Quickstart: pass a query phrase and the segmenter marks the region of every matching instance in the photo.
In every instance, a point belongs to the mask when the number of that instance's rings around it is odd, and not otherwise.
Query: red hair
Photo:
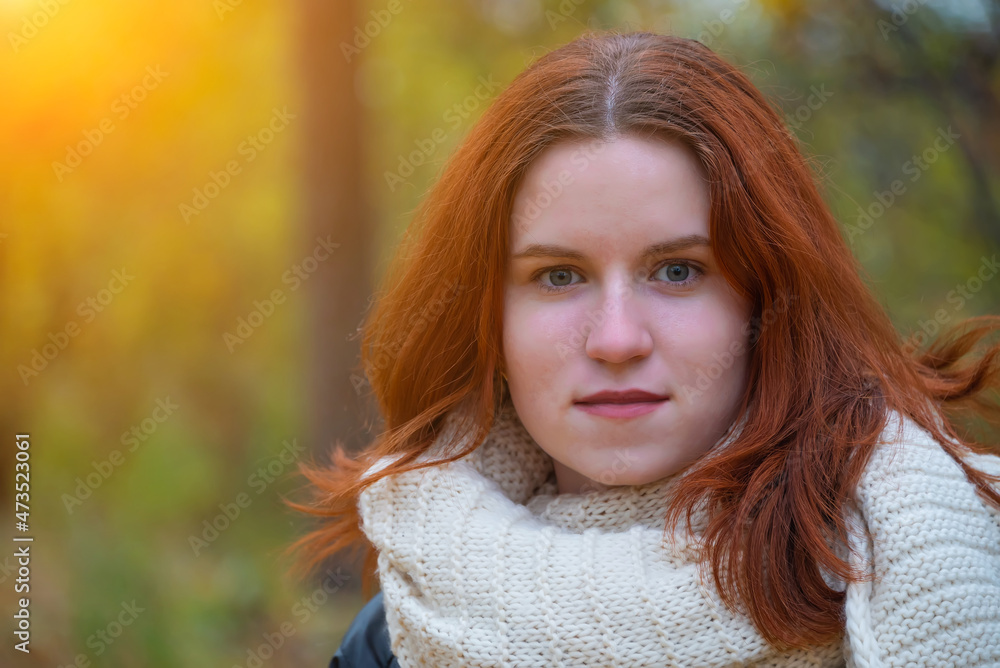
[[[300,466],[315,492],[310,503],[289,505],[325,521],[290,547],[309,569],[346,547],[367,547],[366,590],[374,578],[374,554],[360,529],[356,503],[361,490],[381,477],[420,467],[414,460],[432,444],[445,416],[456,410],[477,437],[465,456],[485,439],[503,397],[501,331],[511,203],[526,168],[544,148],[564,139],[608,140],[621,135],[658,136],[683,142],[693,150],[710,176],[712,250],[727,279],[754,305],[748,381],[739,414],[745,421],[737,439],[723,451],[693,464],[664,516],[669,527],[701,502],[711,511],[702,554],[727,605],[744,611],[767,640],[779,648],[806,647],[830,641],[842,632],[844,594],[826,585],[821,570],[851,581],[865,577],[836,555],[831,545],[845,538],[845,508],[893,408],[911,417],[937,439],[987,501],[1000,506],[1000,493],[988,486],[992,478],[964,463],[963,453],[988,449],[960,426],[963,410],[1000,424],[1000,410],[983,396],[1000,385],[1000,344],[986,345],[982,355],[972,355],[979,342],[1000,327],[1000,317],[974,318],[947,331],[925,351],[911,351],[866,286],[863,269],[851,253],[794,139],[780,116],[744,74],[697,41],[649,33],[591,32],[541,57],[498,96],[453,155],[440,178],[417,210],[363,327],[362,364],[385,420],[385,429],[367,450],[352,458],[337,447],[330,467]],[[394,464],[362,482],[361,475],[376,458],[401,453]]]

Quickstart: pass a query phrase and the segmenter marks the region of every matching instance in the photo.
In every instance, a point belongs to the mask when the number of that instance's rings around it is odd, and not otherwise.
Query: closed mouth
[[[622,391],[603,391],[589,395],[578,400],[574,403],[581,404],[629,404],[656,403],[668,400],[667,396],[655,394],[644,390],[633,389]]]

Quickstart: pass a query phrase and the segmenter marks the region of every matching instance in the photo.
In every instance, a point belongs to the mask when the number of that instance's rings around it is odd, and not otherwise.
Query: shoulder
[[[910,418],[893,412],[858,484],[857,498],[865,523],[884,559],[894,560],[897,556],[904,561],[922,554],[931,560],[943,559],[959,548],[990,562],[995,570],[1000,570],[1000,510],[981,496],[955,460],[930,434]],[[1000,456],[971,454],[964,458],[968,464],[987,474],[1000,475]],[[903,551],[898,555],[893,554],[894,548]]]
[[[382,592],[380,592],[369,601],[358,614],[347,631],[339,648],[329,664],[329,668],[399,668],[397,661],[391,652],[390,641],[385,620]]]
[[[880,443],[872,455],[857,488],[857,501],[865,536],[861,550],[874,577],[870,582],[853,584],[848,590],[847,625],[854,655],[879,656],[882,665],[996,665],[1000,660],[1000,510],[979,496],[961,468],[931,435],[909,418],[892,414]],[[970,455],[967,462],[984,473],[1000,474],[1000,456]]]
[[[959,465],[932,436],[909,417],[892,411],[879,444],[873,453],[858,484],[858,497],[868,516],[898,525],[903,515],[909,515],[912,521],[914,514],[947,510],[970,517],[993,518],[997,522],[998,509],[988,503],[978,494]],[[971,454],[966,456],[966,462],[979,470],[992,475],[1000,475],[1000,456]]]

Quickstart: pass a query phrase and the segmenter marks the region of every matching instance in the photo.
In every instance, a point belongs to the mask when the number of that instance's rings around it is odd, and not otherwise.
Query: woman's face
[[[679,143],[628,136],[605,143],[571,140],[550,146],[530,166],[515,198],[510,228],[511,253],[505,289],[503,344],[509,390],[517,413],[531,436],[553,458],[560,492],[579,492],[605,485],[637,485],[659,480],[690,465],[721,439],[732,424],[746,384],[749,307],[725,279],[713,257],[709,237],[709,192],[701,164],[690,150]],[[591,397],[598,392],[644,391],[647,396]]]

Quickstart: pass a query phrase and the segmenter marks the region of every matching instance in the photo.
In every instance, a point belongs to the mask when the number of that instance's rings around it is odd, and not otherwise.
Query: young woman
[[[332,468],[303,468],[317,492],[312,504],[294,506],[329,520],[297,543],[311,565],[353,544],[373,547],[366,566],[382,587],[351,627],[331,666],[973,666],[1000,665],[1000,459],[960,427],[961,410],[1000,424],[997,408],[984,397],[1000,386],[1000,346],[985,344],[1000,318],[972,319],[918,353],[906,346],[862,280],[862,274],[782,119],[744,75],[696,41],[648,33],[591,33],[542,57],[513,81],[482,116],[418,211],[366,323],[362,360],[385,419],[385,432],[356,459],[336,451]]]

